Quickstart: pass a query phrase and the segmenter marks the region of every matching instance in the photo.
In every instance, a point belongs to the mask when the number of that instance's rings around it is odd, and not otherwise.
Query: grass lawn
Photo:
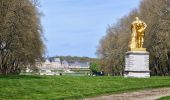
[[[0,76],[0,100],[5,100],[10,99],[15,100],[13,99],[28,100],[26,99],[33,100],[40,100],[44,99],[46,100],[71,99],[84,98],[84,97],[100,95],[110,93],[115,93],[127,91],[132,90],[144,89],[148,88],[169,87],[170,87],[170,77],[154,77],[146,79],[142,78],[141,79],[137,78],[133,78],[113,77],[106,77],[108,76],[102,77],[82,76],[72,77],[74,76]]]
[[[165,96],[167,97],[163,97],[159,99],[156,100],[170,100],[170,96]]]

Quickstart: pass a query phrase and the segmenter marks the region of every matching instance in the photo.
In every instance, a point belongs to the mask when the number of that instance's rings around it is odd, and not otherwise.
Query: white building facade
[[[87,70],[85,71],[90,71],[89,66],[90,68],[89,63],[90,62],[81,62],[77,61],[73,62],[69,62],[65,60],[61,61],[60,58],[55,58],[51,60],[47,59],[46,60],[46,61],[41,64],[42,65],[38,67],[39,69],[39,74],[42,75],[60,75],[64,73],[76,73],[76,72],[81,70],[82,71]]]

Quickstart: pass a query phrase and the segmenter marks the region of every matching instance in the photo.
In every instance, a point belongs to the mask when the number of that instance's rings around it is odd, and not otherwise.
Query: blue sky
[[[123,16],[127,15],[131,10],[138,7],[141,0],[42,0],[41,3],[40,11],[42,11],[44,15],[41,19],[42,24],[44,31],[44,35],[47,41],[45,41],[46,47],[47,47],[47,51],[46,55],[49,56],[63,55],[64,56],[68,55],[75,56],[79,56],[96,57],[95,53],[100,39],[107,33],[105,33],[107,26],[112,24],[115,23]]]

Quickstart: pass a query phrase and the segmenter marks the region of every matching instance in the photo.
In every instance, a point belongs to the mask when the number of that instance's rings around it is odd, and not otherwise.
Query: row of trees
[[[71,56],[53,56],[55,57],[50,57],[50,59],[59,58],[60,58],[61,61],[65,60],[69,62],[81,61],[84,62],[90,62],[98,60],[99,59],[93,58],[85,57]]]
[[[123,17],[115,24],[108,26],[106,33],[107,33],[100,41],[99,46],[97,50],[97,54],[100,59],[101,66],[103,66],[102,69],[107,73],[114,75],[122,75],[124,70],[125,60],[125,54],[128,50],[128,46],[130,39],[131,33],[130,29],[131,25],[131,23],[134,19],[137,16],[145,22],[146,22],[147,26],[148,26],[145,33],[145,38],[144,45],[150,53],[150,64],[151,74],[154,75],[167,75],[170,71],[170,66],[168,60],[168,53],[170,50],[170,0],[142,0],[139,7],[140,8],[132,10],[129,14],[129,15]]]
[[[44,46],[42,38],[42,31],[39,16],[40,18],[40,15],[36,6],[35,0],[0,0],[0,74],[16,74],[20,73],[21,69],[25,67],[26,66],[32,66],[34,65],[36,61],[41,59],[44,52]]]

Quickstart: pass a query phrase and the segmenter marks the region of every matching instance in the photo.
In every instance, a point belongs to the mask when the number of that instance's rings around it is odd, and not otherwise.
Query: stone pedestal
[[[124,77],[133,77],[144,78],[148,78],[150,77],[149,64],[149,52],[145,51],[128,51],[130,52],[126,52],[125,62],[125,66]]]

